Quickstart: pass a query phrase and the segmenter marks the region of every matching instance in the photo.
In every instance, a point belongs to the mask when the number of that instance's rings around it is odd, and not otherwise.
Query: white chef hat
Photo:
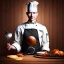
[[[27,5],[27,12],[37,12],[37,5],[40,4],[36,1],[31,1],[33,2],[28,2]]]

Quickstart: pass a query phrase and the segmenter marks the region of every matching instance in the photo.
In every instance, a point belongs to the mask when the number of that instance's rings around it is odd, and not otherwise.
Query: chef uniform
[[[32,22],[32,23],[29,21],[26,22],[20,25],[16,28],[15,35],[15,40],[13,44],[11,45],[15,46],[18,52],[21,50],[23,53],[27,53],[34,54],[39,51],[44,51],[42,50],[50,51],[49,46],[49,37],[48,32],[45,26],[40,24],[36,21]],[[38,2],[36,1],[32,1],[34,2],[30,2],[26,5],[28,5],[28,11],[31,12],[37,12],[37,8]],[[34,36],[36,39],[36,44],[33,46],[29,46],[26,41],[28,40],[26,40],[28,36]]]

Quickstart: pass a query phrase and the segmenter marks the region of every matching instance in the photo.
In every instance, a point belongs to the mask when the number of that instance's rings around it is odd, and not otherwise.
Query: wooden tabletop
[[[27,55],[23,56],[23,59],[21,60],[16,60],[8,58],[5,56],[1,56],[0,59],[0,64],[44,64],[42,63],[47,64],[64,64],[64,58],[37,58],[33,56],[35,55]]]

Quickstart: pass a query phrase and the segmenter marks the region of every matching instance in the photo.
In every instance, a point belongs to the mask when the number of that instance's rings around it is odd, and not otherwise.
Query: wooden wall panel
[[[48,30],[50,39],[50,49],[53,50],[55,48],[57,48],[61,50],[64,50],[64,42],[63,44],[64,40],[64,30],[63,25],[64,27],[64,21],[63,23],[64,19],[64,6],[63,8],[64,5],[63,0],[37,0],[39,3],[38,7],[38,11],[39,15],[37,19],[39,23],[40,23],[46,26]],[[31,1],[33,0],[0,0],[0,5],[1,3],[0,10],[0,31],[1,29],[0,34],[0,53],[1,55],[5,54],[6,50],[6,44],[7,42],[5,36],[5,31],[8,31],[13,33],[13,37],[14,35],[15,29],[18,25],[23,23],[27,21],[28,17],[27,19],[26,12],[26,2]],[[12,44],[14,39],[14,37],[12,38],[10,43]]]

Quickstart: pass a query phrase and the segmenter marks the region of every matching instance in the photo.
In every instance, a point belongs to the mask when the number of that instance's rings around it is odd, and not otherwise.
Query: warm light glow
[[[8,55],[7,57],[11,59],[18,60],[22,60],[23,58],[24,57],[19,57],[16,55]]]

